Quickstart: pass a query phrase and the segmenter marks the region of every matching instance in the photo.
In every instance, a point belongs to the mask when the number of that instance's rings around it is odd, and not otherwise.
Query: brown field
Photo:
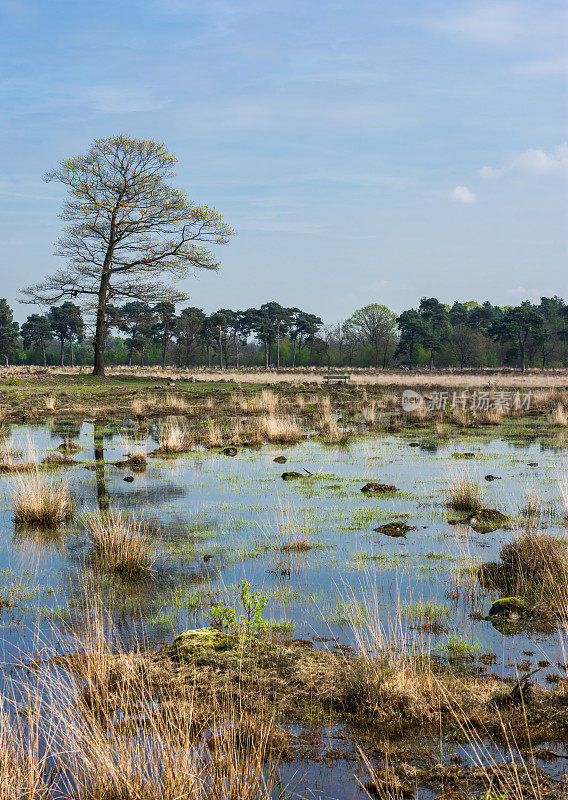
[[[568,388],[568,369],[545,370],[529,369],[525,373],[509,368],[459,370],[453,369],[380,370],[357,368],[331,368],[330,373],[339,375],[350,374],[350,386],[393,386],[488,387],[490,380],[495,387]],[[268,371],[258,368],[248,368],[240,370],[225,370],[201,368],[182,368],[168,367],[164,370],[157,366],[142,367],[107,366],[107,376],[118,378],[142,378],[147,380],[166,381],[192,380],[209,383],[223,382],[258,384],[322,385],[328,368],[304,368],[273,370]],[[90,375],[90,367],[59,367],[15,366],[0,369],[0,381],[12,379],[41,378],[51,379],[61,376]]]

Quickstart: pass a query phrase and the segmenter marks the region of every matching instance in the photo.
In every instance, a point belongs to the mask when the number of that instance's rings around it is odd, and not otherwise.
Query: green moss
[[[189,658],[208,653],[217,652],[223,652],[232,648],[236,644],[238,637],[232,634],[225,633],[216,629],[207,627],[205,628],[194,629],[185,631],[175,638],[172,644],[174,651],[178,655],[184,658]]]
[[[496,600],[492,605],[489,611],[488,617],[508,617],[521,615],[527,611],[528,607],[525,601],[517,597],[507,597]]]

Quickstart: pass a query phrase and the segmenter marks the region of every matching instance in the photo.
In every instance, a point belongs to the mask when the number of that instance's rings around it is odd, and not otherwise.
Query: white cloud
[[[470,3],[466,6],[429,21],[428,26],[454,40],[486,45],[505,46],[528,44],[533,52],[536,45],[541,48],[542,57],[550,58],[552,42],[559,43],[563,41],[563,32],[566,21],[566,13],[564,9],[543,13],[536,2],[500,2]]]
[[[528,293],[527,289],[523,286],[519,286],[510,289],[506,292],[510,295],[516,296],[517,297],[526,296]]]
[[[526,22],[518,4],[510,3],[488,3],[475,5],[449,15],[444,19],[437,20],[433,23],[433,27],[453,37],[477,43],[501,45],[510,43],[524,36],[526,32]]]
[[[449,194],[452,199],[460,203],[465,204],[471,204],[476,203],[477,197],[468,187],[464,186],[456,186]]]
[[[498,168],[487,166],[482,167],[479,171],[479,175],[483,178],[488,179],[498,178],[509,173],[514,173],[538,176],[563,172],[568,172],[568,143],[557,146],[550,154],[540,149],[529,149],[508,159],[503,166]]]

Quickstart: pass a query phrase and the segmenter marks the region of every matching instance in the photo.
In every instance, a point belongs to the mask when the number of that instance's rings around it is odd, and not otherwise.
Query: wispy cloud
[[[165,106],[167,101],[163,99],[156,99],[150,92],[143,88],[114,86],[110,85],[93,87],[87,92],[87,98],[98,112],[113,114],[122,113],[145,112],[157,110]]]
[[[527,42],[532,45],[547,40],[564,38],[561,32],[566,19],[566,12],[540,9],[537,3],[519,2],[489,2],[487,3],[471,3],[462,8],[430,21],[430,27],[455,40],[487,45],[506,46]]]
[[[477,202],[477,196],[466,186],[459,185],[453,189],[449,192],[451,198],[457,202],[464,204],[473,204]]]
[[[568,144],[563,144],[556,147],[552,152],[548,153],[541,149],[529,149],[508,159],[502,167],[483,166],[479,171],[479,175],[486,179],[494,179],[510,173],[515,173],[538,176],[564,172],[568,172]]]
[[[432,22],[432,27],[455,38],[478,43],[499,45],[508,44],[523,37],[526,32],[526,22],[520,5],[515,3],[490,3],[486,4],[476,4],[454,12]]]

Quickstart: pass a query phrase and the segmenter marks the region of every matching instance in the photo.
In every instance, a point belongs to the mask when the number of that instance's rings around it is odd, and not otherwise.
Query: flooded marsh
[[[272,398],[259,396],[253,413],[266,443],[244,446],[222,421],[207,416],[189,426],[184,417],[50,418],[30,425],[12,424],[3,432],[12,465],[34,463],[34,468],[0,473],[1,573],[0,616],[6,695],[25,691],[11,676],[17,664],[93,651],[100,637],[107,638],[104,676],[80,673],[75,662],[65,667],[66,681],[87,680],[92,698],[108,683],[113,658],[128,662],[133,675],[155,673],[181,708],[193,686],[193,715],[207,706],[215,682],[238,671],[241,715],[227,727],[228,708],[220,706],[204,724],[212,754],[221,729],[237,739],[217,741],[217,755],[230,744],[234,770],[247,772],[254,790],[239,785],[236,797],[277,797],[277,785],[294,797],[474,797],[493,786],[506,787],[506,797],[533,797],[524,786],[537,781],[543,797],[562,796],[562,757],[568,756],[558,725],[544,728],[546,702],[562,710],[568,666],[566,604],[542,593],[489,615],[504,592],[479,577],[480,565],[499,564],[503,549],[524,534],[554,537],[563,548],[568,540],[566,496],[567,436],[538,417],[504,420],[498,425],[467,428],[432,424],[392,431],[352,417],[347,422],[320,403],[316,412],[325,422],[304,437],[294,416],[267,424]],[[512,747],[489,713],[495,696],[524,686],[523,675],[539,685],[538,745],[553,754],[540,758],[516,727],[517,742]],[[205,651],[170,650],[183,630],[219,630],[224,645],[208,644]],[[434,697],[439,708],[459,696],[462,713],[448,722],[452,734],[436,732]],[[165,658],[187,669],[187,685],[163,674]],[[255,692],[273,700],[261,703],[265,721],[249,726]],[[203,784],[180,797],[217,797],[212,787]],[[253,741],[258,763],[238,761]],[[51,517],[38,519],[38,498],[43,513],[47,489]],[[402,776],[389,759],[406,763],[411,772]],[[405,727],[404,716],[413,721],[417,741]],[[207,444],[192,434],[195,428],[206,430]],[[103,794],[80,789],[79,796],[102,798]],[[284,441],[270,442],[274,431],[283,431]],[[56,783],[63,798],[70,784]],[[523,760],[525,773],[510,766]],[[398,722],[389,716],[398,702]],[[456,794],[444,794],[446,784],[454,786]]]

